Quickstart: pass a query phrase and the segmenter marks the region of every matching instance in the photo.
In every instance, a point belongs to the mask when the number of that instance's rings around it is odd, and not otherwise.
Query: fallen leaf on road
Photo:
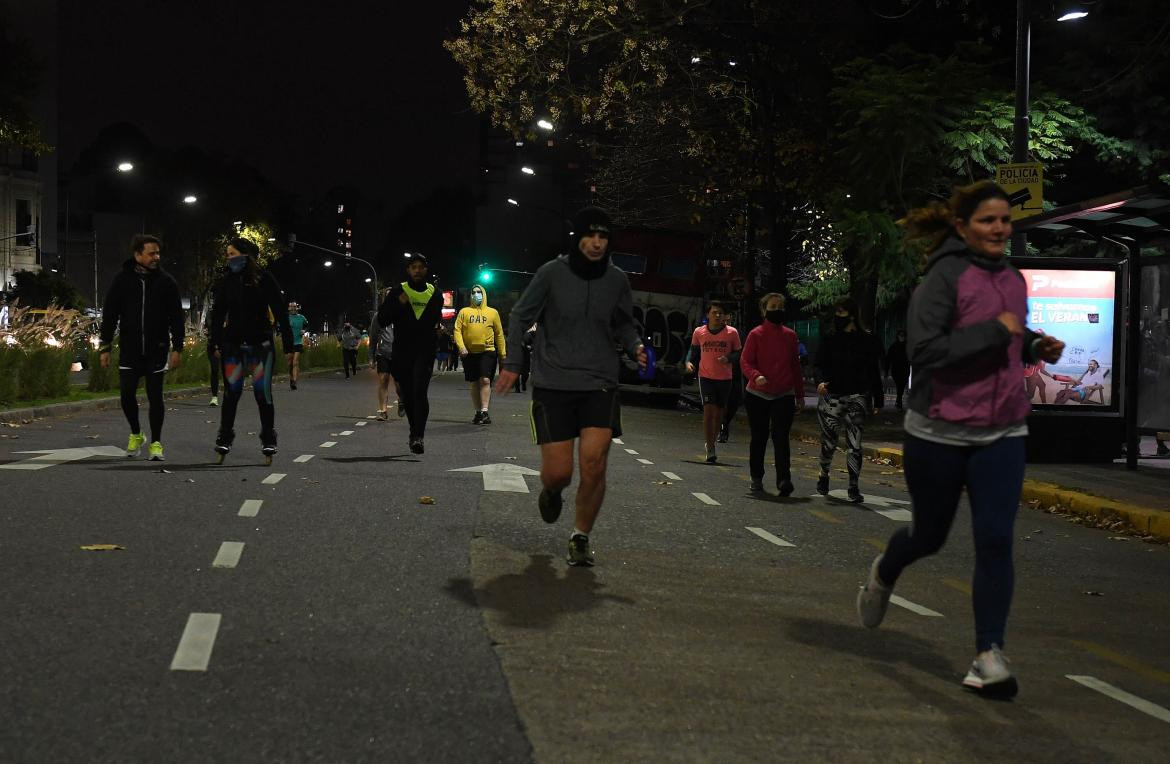
[[[84,545],[80,547],[81,550],[90,551],[107,551],[124,550],[123,546],[115,544],[92,544],[90,545]]]
[[[419,504],[426,505],[436,505],[436,500],[429,496],[423,496],[419,498]]]

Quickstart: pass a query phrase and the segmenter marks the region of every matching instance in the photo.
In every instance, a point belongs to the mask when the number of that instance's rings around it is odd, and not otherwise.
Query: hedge
[[[49,398],[67,397],[69,392],[71,366],[73,361],[73,349],[45,346],[29,349],[5,344],[0,347],[0,405],[10,405],[19,401]]]

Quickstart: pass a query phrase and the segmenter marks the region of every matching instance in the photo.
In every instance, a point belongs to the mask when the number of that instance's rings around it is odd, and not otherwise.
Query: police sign
[[[1037,162],[998,165],[996,171],[996,182],[1008,193],[1013,221],[1036,215],[1043,211],[1043,164]]]

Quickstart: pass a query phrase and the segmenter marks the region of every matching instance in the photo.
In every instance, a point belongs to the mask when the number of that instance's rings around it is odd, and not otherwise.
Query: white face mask
[[[472,293],[472,302],[477,305],[482,304],[483,300],[483,293],[476,291]]]

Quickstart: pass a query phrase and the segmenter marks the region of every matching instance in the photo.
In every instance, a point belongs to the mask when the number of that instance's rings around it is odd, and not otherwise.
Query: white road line
[[[701,492],[694,492],[691,494],[704,503],[710,505],[716,506],[720,506],[720,503],[715,500],[705,493]]]
[[[763,539],[781,547],[795,547],[795,544],[787,541],[761,528],[755,527],[745,527],[746,530],[758,536]]]
[[[238,542],[227,541],[222,542],[217,554],[212,564],[213,567],[234,568],[238,565],[240,559],[245,545],[244,542]]]
[[[912,522],[912,514],[909,510],[901,509],[874,509],[873,511],[892,520],[900,522]]]
[[[357,421],[353,424],[358,427],[362,427],[367,425],[369,423],[366,421]]]
[[[376,415],[370,415],[365,418],[368,420],[372,420],[376,419]]]
[[[314,454],[305,454],[297,457],[293,460],[296,463],[305,463],[309,461],[313,458]]]
[[[682,478],[673,472],[663,471],[661,474],[665,476],[667,479],[675,481],[682,481]]]
[[[273,473],[262,479],[262,484],[271,485],[279,483],[286,475],[286,473]]]
[[[238,516],[247,517],[256,517],[264,500],[249,499],[244,501],[239,510]]]
[[[891,595],[890,599],[890,603],[901,607],[917,614],[929,617],[943,617],[942,614],[907,600],[897,595]]]
[[[655,464],[651,461],[647,459],[643,458],[638,458],[637,461],[642,464],[647,465],[652,465]]]
[[[622,439],[618,438],[613,438],[612,441],[613,443],[621,445],[624,445],[624,441]]]
[[[1066,678],[1092,689],[1164,722],[1170,723],[1170,710],[1115,687],[1092,676],[1078,675],[1066,675]]]
[[[340,432],[341,437],[342,436],[349,436],[353,435],[355,431],[351,430],[345,430]]]
[[[629,454],[632,455],[638,455],[639,453],[638,451],[631,449],[628,448],[624,450]]]
[[[199,671],[206,671],[221,620],[221,613],[190,613],[187,622],[170,666],[170,670]]]
[[[320,448],[330,448],[338,444],[334,441],[326,441],[319,445]]]

